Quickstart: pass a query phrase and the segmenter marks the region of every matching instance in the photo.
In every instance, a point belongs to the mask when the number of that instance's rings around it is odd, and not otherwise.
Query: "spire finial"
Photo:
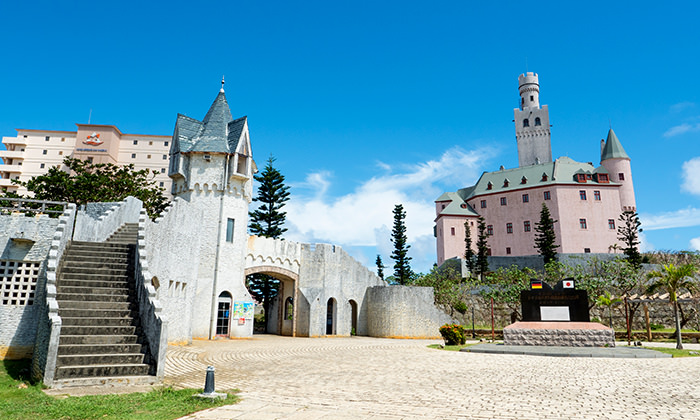
[[[221,87],[220,92],[223,93],[224,93],[224,86],[225,82],[224,77],[222,74]]]

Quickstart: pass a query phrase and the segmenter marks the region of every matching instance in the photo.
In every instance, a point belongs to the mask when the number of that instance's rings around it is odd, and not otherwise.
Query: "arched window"
[[[541,119],[538,117],[536,117],[535,120],[535,126],[541,126]]]
[[[287,320],[292,320],[293,316],[293,299],[292,297],[288,297],[285,301],[285,310],[284,319]]]
[[[523,127],[529,127],[529,118],[528,120],[527,118],[523,120]]]

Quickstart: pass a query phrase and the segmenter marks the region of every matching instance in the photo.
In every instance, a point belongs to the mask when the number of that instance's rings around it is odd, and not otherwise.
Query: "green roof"
[[[601,162],[607,159],[618,158],[624,158],[629,159],[629,157],[626,153],[620,142],[612,129],[610,129],[603,149],[601,153]]]
[[[472,216],[478,217],[478,215],[464,200],[457,192],[446,192],[440,196],[440,197],[437,201],[451,201],[445,208],[441,210],[439,214],[440,216],[447,215]]]

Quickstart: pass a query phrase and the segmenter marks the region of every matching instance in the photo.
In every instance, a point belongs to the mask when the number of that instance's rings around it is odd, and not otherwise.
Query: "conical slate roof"
[[[201,121],[179,114],[176,122],[175,135],[180,152],[234,153],[244,129],[247,120],[247,116],[234,120],[222,88],[212,104],[203,120]]]
[[[617,137],[612,129],[610,129],[608,135],[606,142],[603,149],[601,153],[601,162],[607,159],[618,158],[629,158]]]

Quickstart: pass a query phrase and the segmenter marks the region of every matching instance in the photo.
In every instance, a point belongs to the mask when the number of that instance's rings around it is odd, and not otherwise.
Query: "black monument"
[[[590,322],[587,291],[574,289],[574,279],[565,279],[557,283],[553,288],[544,282],[533,279],[529,290],[521,290],[522,321],[531,321]]]

